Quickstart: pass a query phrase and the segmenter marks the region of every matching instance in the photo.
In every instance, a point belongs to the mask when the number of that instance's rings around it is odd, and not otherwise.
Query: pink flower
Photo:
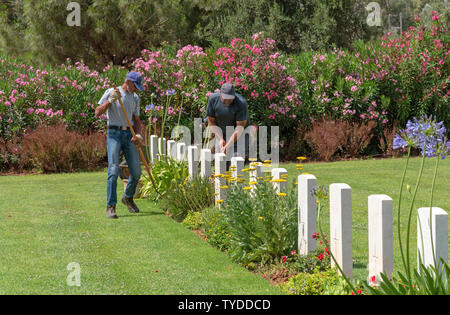
[[[291,253],[291,257],[292,256],[296,254],[296,250],[292,250],[294,251],[291,251],[290,255]]]
[[[358,87],[356,86],[352,86],[351,89],[352,92],[354,92],[358,91]]]

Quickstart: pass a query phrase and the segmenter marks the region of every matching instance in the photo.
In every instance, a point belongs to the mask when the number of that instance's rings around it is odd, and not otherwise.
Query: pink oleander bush
[[[296,136],[312,130],[314,122],[326,117],[332,120],[356,123],[374,122],[373,137],[365,152],[388,153],[386,130],[391,130],[395,122],[400,130],[412,116],[433,115],[450,128],[449,101],[449,72],[450,37],[436,12],[432,12],[432,26],[424,27],[419,17],[416,25],[398,36],[389,34],[371,43],[356,42],[353,50],[332,49],[328,52],[307,52],[297,55],[288,56],[277,50],[275,42],[260,32],[248,40],[236,38],[226,45],[218,44],[205,50],[201,47],[188,45],[179,49],[165,44],[158,50],[143,50],[141,57],[134,60],[133,69],[143,74],[146,91],[141,94],[141,117],[159,132],[163,126],[166,135],[178,124],[186,126],[193,130],[194,118],[202,118],[205,126],[207,99],[225,82],[232,82],[249,103],[249,123],[260,126],[280,126],[280,156],[315,155],[314,148],[309,146],[306,139],[299,141]],[[40,68],[16,58],[0,55],[0,134],[2,150],[0,168],[10,168],[11,161],[19,159],[14,150],[27,130],[41,124],[51,125],[62,121],[70,130],[85,131],[105,131],[106,117],[96,118],[93,111],[106,88],[122,84],[129,69],[117,66],[108,66],[101,70],[90,69],[81,62],[70,61],[58,66]]]

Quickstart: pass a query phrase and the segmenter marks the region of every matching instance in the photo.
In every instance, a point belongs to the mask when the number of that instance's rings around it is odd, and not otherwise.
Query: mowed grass
[[[317,178],[317,185],[325,185],[329,190],[329,185],[333,183],[347,183],[352,189],[352,227],[354,271],[355,278],[362,280],[367,280],[368,272],[368,196],[376,194],[385,194],[393,199],[394,243],[394,273],[404,270],[402,263],[398,240],[397,223],[398,206],[400,185],[406,158],[398,159],[366,160],[344,161],[329,163],[304,163],[304,172],[312,174]],[[412,214],[410,234],[410,259],[412,266],[416,266],[417,209],[430,206],[431,187],[436,159],[426,159],[421,183],[416,198]],[[406,245],[407,225],[409,210],[421,162],[421,158],[410,159],[404,187],[401,211],[401,236],[404,246]],[[433,207],[439,207],[450,213],[450,159],[439,161],[438,172],[433,201]],[[329,212],[325,211],[321,217],[321,224],[325,233],[329,235]],[[279,166],[288,169],[290,181],[299,174],[293,163]],[[411,193],[406,191],[406,184],[411,185]]]
[[[226,254],[212,247],[180,224],[169,218],[152,202],[145,200],[136,201],[141,210],[140,214],[130,214],[122,204],[118,205],[119,220],[106,219],[106,172],[53,175],[0,176],[0,294],[212,294],[281,294],[280,290],[262,278],[233,263]],[[68,263],[77,262],[81,269],[81,287],[69,286],[66,280],[72,270],[67,270]],[[123,194],[123,185],[119,179],[118,197]]]
[[[267,281],[234,264],[227,255],[210,246],[180,224],[167,217],[155,204],[147,200],[137,201],[142,213],[135,215],[129,214],[121,203],[118,207],[119,220],[108,220],[105,216],[106,188],[106,170],[105,172],[50,175],[35,175],[0,177],[0,294],[281,294],[280,290]],[[368,273],[368,196],[374,194],[386,194],[394,199],[394,255],[396,271],[402,270],[397,234],[397,209],[399,186],[405,159],[386,159],[382,160],[348,161],[329,163],[305,163],[304,171],[317,176],[317,184],[328,186],[332,183],[346,183],[352,187],[353,215],[353,254],[355,278],[365,280]],[[416,264],[416,215],[418,207],[428,207],[434,161],[427,159],[422,182],[414,206],[411,234],[411,263]],[[433,205],[440,207],[448,212],[450,208],[450,191],[448,181],[450,177],[450,161],[446,159],[440,163]],[[79,263],[81,268],[81,287],[69,287],[65,280],[71,272],[66,266],[72,262]],[[411,161],[406,181],[414,189],[420,159],[414,157]],[[402,210],[402,238],[406,239],[406,227],[410,196],[405,189]],[[298,174],[294,163],[280,165],[289,171],[290,183]],[[325,232],[329,233],[329,215],[325,211],[322,221]],[[123,185],[118,181],[118,197],[123,194]]]

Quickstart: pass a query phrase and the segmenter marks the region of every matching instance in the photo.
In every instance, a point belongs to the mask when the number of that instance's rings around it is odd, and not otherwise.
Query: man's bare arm
[[[97,118],[104,114],[107,110],[111,104],[109,100],[107,100],[107,101],[100,105],[95,109],[95,115]]]
[[[142,122],[138,116],[133,115],[132,120],[133,120],[134,128],[136,134],[140,134],[142,135],[144,127]]]
[[[240,137],[244,131],[247,120],[243,121],[237,121],[236,124],[236,128],[233,134],[230,138],[228,142],[225,146],[225,150],[232,146]]]
[[[223,141],[223,137],[222,130],[218,127],[216,123],[216,119],[213,117],[209,117],[208,115],[208,126],[212,131],[215,135],[216,139],[218,139],[220,143],[221,142]]]

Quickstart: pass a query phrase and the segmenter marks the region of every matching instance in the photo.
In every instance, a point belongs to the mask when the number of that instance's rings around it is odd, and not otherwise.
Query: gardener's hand
[[[136,136],[132,137],[131,141],[137,146],[142,146],[144,142],[143,138],[140,134],[136,134]]]
[[[115,89],[111,92],[111,93],[108,99],[110,103],[113,103],[117,101],[121,96],[119,91]]]
[[[223,138],[220,143],[221,151],[221,153],[225,153],[226,155],[226,148],[227,150],[226,143],[226,142]]]

